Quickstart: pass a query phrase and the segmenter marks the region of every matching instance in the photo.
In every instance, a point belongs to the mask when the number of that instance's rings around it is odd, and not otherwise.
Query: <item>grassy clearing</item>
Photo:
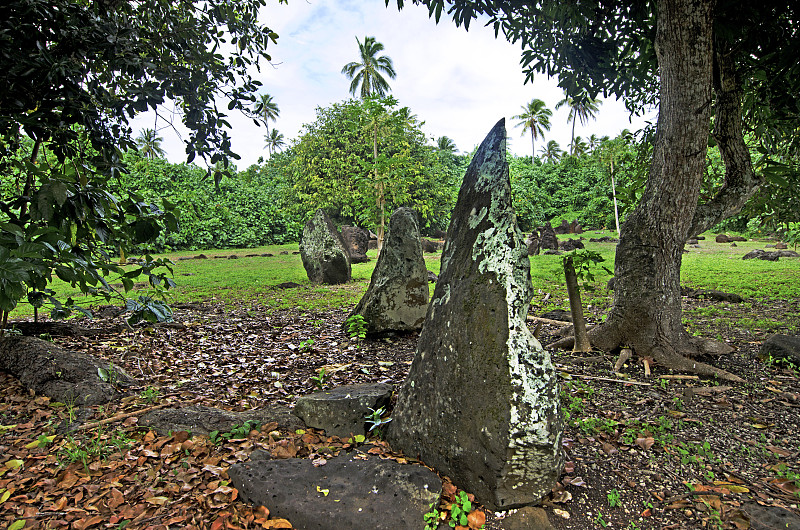
[[[164,254],[174,262],[174,278],[178,286],[169,293],[169,303],[212,302],[235,306],[255,303],[275,309],[296,308],[307,310],[353,307],[366,289],[375,264],[375,250],[368,253],[372,261],[352,266],[353,283],[339,286],[316,286],[309,282],[302,265],[297,243],[239,250],[213,250]],[[701,242],[701,248],[692,250],[683,256],[682,284],[695,288],[714,289],[737,293],[747,298],[770,300],[800,298],[800,260],[783,258],[777,262],[740,259],[744,254],[755,248],[765,248],[765,241],[740,242],[736,248],[714,242],[712,234],[706,234],[707,239]],[[531,275],[535,294],[533,304],[539,303],[541,309],[568,308],[560,256],[539,255],[531,258]],[[595,272],[594,290],[583,293],[584,303],[602,309],[611,305],[611,294],[604,287],[611,276],[598,266]],[[613,271],[615,243],[590,243],[587,239],[615,235],[612,231],[584,233],[586,248],[600,253],[605,259],[603,266]],[[56,281],[52,287],[64,297],[70,296],[88,305],[100,305],[102,301],[84,296],[66,284]],[[440,254],[426,254],[425,258],[428,269],[438,274],[440,267]],[[10,318],[18,318],[32,314],[31,306],[21,303]],[[276,284],[294,282],[303,286],[298,289],[275,289]],[[141,290],[132,295],[147,294],[146,284],[138,284]],[[776,323],[757,323],[754,327],[776,327]],[[202,253],[209,259],[189,259]],[[577,236],[559,236],[563,239]],[[261,254],[273,254],[267,258]]]

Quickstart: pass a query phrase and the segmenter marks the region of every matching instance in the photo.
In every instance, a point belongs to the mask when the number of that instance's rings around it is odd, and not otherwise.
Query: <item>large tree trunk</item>
[[[684,357],[696,351],[681,323],[680,269],[684,244],[692,227],[702,181],[708,140],[712,98],[713,41],[712,32],[713,0],[659,0],[658,5],[658,22],[656,45],[660,71],[660,108],[652,164],[643,196],[639,205],[622,226],[616,254],[614,303],[606,323],[592,331],[591,340],[596,347],[608,351],[621,345],[630,346],[641,356],[651,357],[658,363],[676,369],[731,378],[736,376]]]

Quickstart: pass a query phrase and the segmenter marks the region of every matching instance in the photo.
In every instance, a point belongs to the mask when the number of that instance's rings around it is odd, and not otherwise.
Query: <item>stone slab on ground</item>
[[[265,424],[277,421],[280,430],[294,431],[306,427],[301,419],[294,415],[288,407],[277,406],[240,412],[236,412],[200,405],[194,405],[181,408],[155,410],[147,413],[139,418],[138,425],[152,428],[162,435],[166,435],[171,431],[187,431],[193,434],[202,434],[206,435],[213,431],[228,432],[235,427],[243,424],[248,421]]]
[[[389,530],[423,528],[423,515],[430,510],[431,503],[438,502],[442,485],[441,479],[432,471],[420,465],[400,464],[393,460],[370,457],[362,460],[358,455],[341,455],[327,461],[326,465],[316,466],[309,459],[261,460],[236,464],[227,471],[233,486],[238,490],[240,499],[257,506],[265,505],[273,516],[288,519],[297,530],[335,530],[352,529]]]
[[[504,530],[554,530],[544,509],[537,507],[523,507],[511,513],[501,520],[500,527]]]
[[[393,389],[393,385],[378,383],[373,384],[346,385],[298,397],[293,413],[303,420],[308,427],[326,430],[327,435],[345,437],[366,433],[365,416],[370,413],[370,409],[375,410],[389,405]]]
[[[800,517],[789,511],[779,507],[771,506],[763,506],[756,503],[747,503],[741,509],[748,514],[750,521],[750,526],[751,530],[800,530]]]

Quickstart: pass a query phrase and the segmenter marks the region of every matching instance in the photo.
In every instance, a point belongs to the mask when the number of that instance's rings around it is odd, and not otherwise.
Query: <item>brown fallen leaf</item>
[[[467,517],[468,521],[469,528],[475,530],[482,528],[485,524],[486,520],[486,516],[484,512],[476,509],[469,513]]]

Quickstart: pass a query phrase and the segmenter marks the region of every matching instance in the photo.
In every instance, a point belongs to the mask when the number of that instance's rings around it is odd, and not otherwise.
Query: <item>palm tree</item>
[[[352,80],[349,91],[354,97],[359,90],[362,100],[372,95],[383,96],[390,90],[389,85],[382,73],[395,80],[396,74],[392,61],[388,56],[376,56],[384,50],[384,45],[373,38],[366,35],[363,43],[356,37],[359,46],[360,62],[355,61],[347,64],[340,71]]]
[[[166,152],[161,146],[162,139],[154,129],[143,129],[139,135],[135,142],[140,154],[145,157],[153,159],[165,156]]]
[[[572,140],[571,145],[575,145],[575,123],[579,120],[583,126],[588,122],[589,118],[595,119],[596,115],[602,102],[596,99],[588,97],[588,95],[584,93],[582,97],[578,98],[566,97],[557,103],[555,107],[557,110],[563,106],[567,105],[570,109],[568,120],[572,122]],[[574,150],[571,154],[575,155]]]
[[[571,146],[570,144],[571,151],[572,156],[582,156],[586,154],[588,150],[588,144],[579,136],[574,137]]]
[[[547,143],[547,145],[541,148],[540,153],[545,160],[549,163],[553,164],[559,160],[563,152],[558,143],[554,140],[552,140]]]
[[[457,151],[457,147],[454,141],[450,138],[446,136],[442,136],[437,139],[437,147],[440,152],[444,153],[453,154]]]
[[[268,135],[265,135],[265,142],[271,157],[274,151],[280,150],[287,145],[284,139],[284,135],[276,129],[272,129]]]
[[[280,114],[280,111],[278,106],[271,95],[267,94],[260,94],[260,101],[257,106],[256,109],[257,114],[264,120],[266,126],[267,134],[265,138],[270,138],[269,123],[271,121],[275,121]],[[269,142],[267,144],[269,154],[271,155],[272,153]]]
[[[539,99],[534,98],[526,105],[522,106],[523,112],[512,119],[520,120],[516,126],[523,127],[523,136],[529,128],[532,139],[532,158],[535,157],[535,140],[540,137],[544,138],[544,130],[549,131],[551,126],[550,119],[552,115],[552,111],[546,107],[545,102]]]

